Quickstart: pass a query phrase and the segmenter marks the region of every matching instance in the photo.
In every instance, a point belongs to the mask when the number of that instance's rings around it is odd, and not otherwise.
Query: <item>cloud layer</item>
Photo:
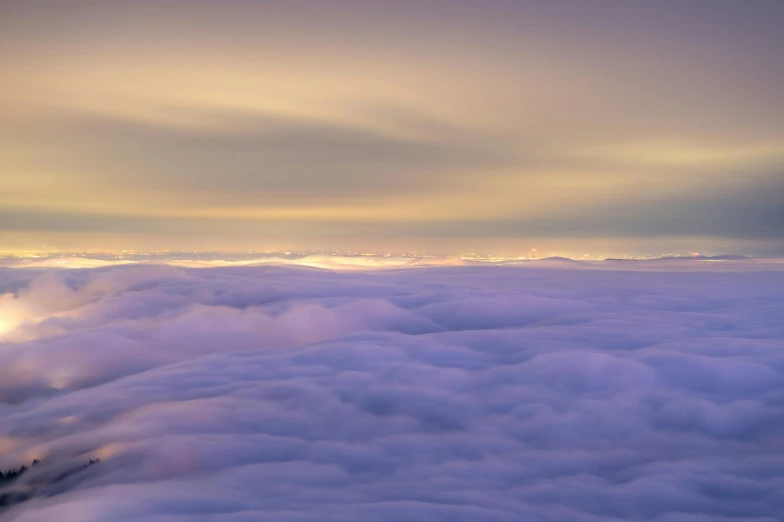
[[[633,272],[507,267],[440,267],[398,271],[336,272],[300,267],[230,267],[205,269],[131,265],[80,270],[0,269],[0,425],[0,470],[42,459],[40,464],[0,491],[25,491],[30,499],[0,511],[0,520],[23,521],[325,521],[448,521],[779,520],[784,515],[784,329],[781,320],[783,272]],[[65,469],[78,469],[60,481],[50,479]],[[100,464],[81,469],[91,458],[101,458]]]

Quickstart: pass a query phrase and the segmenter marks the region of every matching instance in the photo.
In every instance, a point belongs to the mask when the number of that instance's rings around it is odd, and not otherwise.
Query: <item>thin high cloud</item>
[[[6,63],[0,117],[0,229],[26,250],[46,244],[90,248],[95,233],[114,235],[122,249],[178,244],[190,248],[310,248],[319,239],[331,250],[370,249],[375,241],[438,240],[437,251],[461,250],[474,239],[488,239],[496,251],[509,247],[505,239],[617,239],[627,244],[659,237],[754,240],[757,252],[782,252],[781,180],[784,163],[784,71],[781,62],[783,7],[779,0],[736,1],[698,0],[689,3],[592,1],[488,0],[366,2],[336,0],[324,3],[229,0],[219,3],[139,0],[131,3],[36,0],[5,0],[0,7],[0,48]],[[151,243],[133,234],[167,236]]]
[[[0,318],[17,317],[0,342],[0,469],[12,468],[39,458],[41,463],[8,487],[28,493],[29,499],[7,509],[0,518],[15,521],[164,520],[237,520],[617,521],[779,520],[784,514],[784,409],[784,330],[781,323],[783,272],[624,272],[498,267],[455,267],[379,272],[336,272],[297,267],[242,267],[202,269],[147,266],[68,270],[0,269]],[[102,461],[53,482],[53,471],[86,464],[93,457]]]

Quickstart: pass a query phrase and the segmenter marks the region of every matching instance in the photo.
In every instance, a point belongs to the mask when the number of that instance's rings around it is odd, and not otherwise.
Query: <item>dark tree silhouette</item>
[[[34,489],[30,492],[13,490],[0,493],[0,510],[25,501],[36,495]],[[13,482],[29,469],[27,466],[22,465],[20,468],[8,470],[4,472],[0,471],[0,488]],[[88,463],[61,473],[49,481],[50,484],[59,482],[89,467],[99,463],[101,459],[93,459],[91,458]],[[35,459],[30,466],[37,466],[41,464],[40,459]]]
[[[20,476],[29,468],[23,465],[19,469],[13,470],[8,470],[5,472],[0,471],[0,484],[10,482],[17,479]]]

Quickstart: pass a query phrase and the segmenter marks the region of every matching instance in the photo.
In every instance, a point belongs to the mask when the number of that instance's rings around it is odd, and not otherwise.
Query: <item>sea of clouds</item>
[[[24,522],[347,521],[375,522],[422,521],[774,521],[784,519],[784,272],[764,270],[586,270],[570,267],[436,267],[358,272],[272,266],[198,268],[126,264],[92,269],[0,268],[0,470],[41,462],[15,480],[0,483],[0,520]]]

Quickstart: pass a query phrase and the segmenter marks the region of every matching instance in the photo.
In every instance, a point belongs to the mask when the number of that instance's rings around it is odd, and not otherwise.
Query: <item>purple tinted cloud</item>
[[[258,521],[622,521],[780,520],[784,515],[784,272],[624,272],[531,268],[469,267],[357,273],[274,267],[192,269],[146,266],[65,271],[0,270],[0,314],[15,323],[0,339],[0,469],[12,468],[41,457],[42,463],[0,491],[26,491],[28,500],[0,510],[0,521]],[[52,477],[98,456],[102,462],[56,481]]]

